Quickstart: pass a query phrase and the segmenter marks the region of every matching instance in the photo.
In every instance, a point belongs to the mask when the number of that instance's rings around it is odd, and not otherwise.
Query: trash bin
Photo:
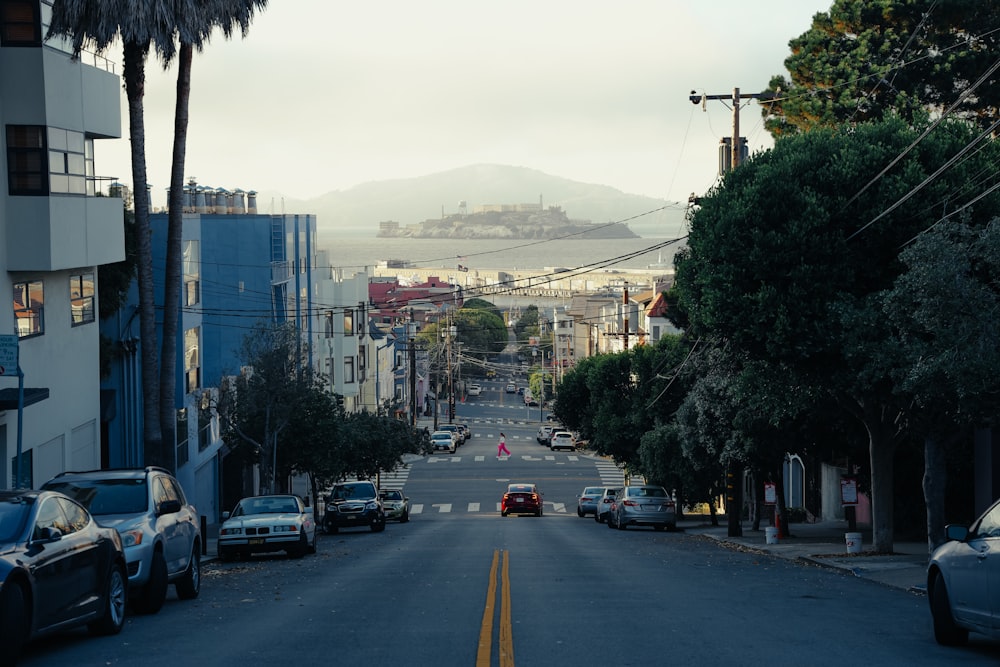
[[[779,527],[765,527],[766,544],[779,544]]]
[[[852,554],[861,553],[862,549],[862,533],[856,532],[845,533],[845,538],[847,553]]]

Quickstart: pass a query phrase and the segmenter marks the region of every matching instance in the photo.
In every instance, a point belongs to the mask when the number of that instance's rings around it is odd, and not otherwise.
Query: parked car
[[[463,437],[463,442],[466,442],[471,439],[472,435],[471,428],[468,423],[459,423],[458,425]]]
[[[239,501],[232,513],[224,512],[218,538],[218,555],[221,560],[228,561],[239,557],[247,561],[252,554],[285,551],[290,557],[299,558],[316,551],[317,532],[313,508],[306,507],[302,499],[294,494],[246,497]]]
[[[478,384],[470,384],[467,388],[467,396],[480,396],[482,392],[482,387]]]
[[[596,503],[595,514],[595,520],[599,523],[604,523],[607,519],[610,508],[613,501],[619,489],[607,487],[604,491]]]
[[[583,517],[589,514],[596,514],[597,505],[604,494],[606,487],[596,486],[587,486],[578,497],[578,502],[577,513],[579,517]]]
[[[0,494],[0,663],[14,665],[24,643],[51,632],[84,625],[95,635],[116,635],[124,625],[127,596],[127,564],[121,537],[116,530],[99,525],[81,504],[55,491],[3,490]]]
[[[438,430],[433,432],[430,437],[433,452],[442,451],[446,451],[450,453],[455,453],[457,446],[456,437],[454,433],[442,430]]]
[[[387,520],[396,520],[403,523],[408,522],[411,505],[410,499],[403,494],[402,490],[394,489],[381,489],[379,492],[379,497],[383,505],[385,516]]]
[[[373,532],[380,532],[385,529],[386,521],[385,512],[374,483],[370,481],[356,481],[336,484],[327,497],[323,523],[324,530],[328,533],[337,533],[340,528],[366,526]]]
[[[662,486],[642,485],[638,486],[628,486],[619,490],[611,504],[608,515],[608,526],[624,530],[630,525],[649,525],[659,532],[667,528],[672,530],[676,529],[676,510],[674,501]]]
[[[927,590],[933,622],[935,639],[939,644],[953,646],[966,644],[970,630],[994,638],[1000,638],[1000,606],[996,605],[1000,597],[1000,499],[969,527],[958,525],[946,525],[947,541],[934,551],[928,565],[927,574]]]
[[[514,394],[518,392],[517,386],[513,383],[508,383],[505,388],[505,393],[510,394]]]
[[[543,504],[542,495],[535,484],[527,483],[514,483],[509,485],[501,500],[501,514],[504,518],[509,514],[533,514],[538,517],[543,516]]]
[[[540,426],[536,435],[536,441],[540,444],[546,446],[550,444],[552,434],[555,429],[555,426],[549,424]]]
[[[554,451],[561,450],[575,451],[576,449],[575,439],[571,433],[567,431],[554,431],[552,434],[549,445],[550,450]]]
[[[465,442],[465,437],[462,429],[459,424],[452,423],[450,424],[441,424],[438,428],[439,431],[447,431],[455,435],[456,447],[459,446]]]
[[[168,584],[173,583],[178,597],[184,600],[197,598],[200,590],[201,576],[201,546],[200,519],[195,507],[188,503],[179,481],[165,469],[153,466],[143,468],[64,472],[44,484],[42,488],[61,492],[81,503],[101,526],[117,529],[124,544],[129,582],[129,592],[136,610],[142,613],[157,613],[165,601]]]

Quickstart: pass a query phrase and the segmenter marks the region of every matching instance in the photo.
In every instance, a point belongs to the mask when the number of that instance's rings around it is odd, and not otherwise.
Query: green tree
[[[277,325],[267,322],[259,322],[243,339],[239,354],[241,365],[246,370],[238,375],[221,381],[217,406],[223,438],[233,447],[240,446],[249,447],[256,463],[261,467],[258,494],[277,492],[282,484],[278,467],[278,452],[281,435],[295,417],[300,403],[307,401],[312,405],[313,381],[298,333],[291,323]]]
[[[901,358],[895,378],[897,391],[916,406],[911,412],[912,429],[924,438],[924,465],[923,488],[925,496],[928,544],[930,552],[945,541],[947,467],[947,451],[958,438],[968,438],[972,427],[995,424],[997,415],[995,398],[1000,391],[1000,327],[994,314],[1000,310],[1000,289],[996,283],[1000,272],[1000,219],[995,219],[979,230],[962,223],[939,225],[921,235],[901,254],[905,269],[891,290],[884,292],[884,312],[899,332],[898,349]]]
[[[775,99],[761,107],[767,129],[775,136],[805,131],[814,127],[863,122],[897,114],[913,122],[927,113],[937,114],[956,104],[954,114],[991,123],[997,116],[1000,99],[995,72],[976,88],[981,76],[995,66],[996,53],[1000,52],[1000,6],[979,0],[836,0],[828,12],[817,13],[809,30],[789,42],[792,54],[784,61],[791,78],[780,75],[772,77],[768,89]],[[975,92],[961,100],[966,92]]]
[[[899,248],[939,220],[946,200],[951,211],[973,200],[980,173],[990,173],[998,147],[986,143],[979,152],[930,179],[946,160],[976,145],[976,130],[961,122],[945,122],[918,143],[921,128],[911,128],[896,118],[843,130],[821,129],[779,140],[772,151],[752,159],[727,175],[692,217],[687,249],[676,257],[678,298],[690,320],[689,334],[729,346],[749,360],[773,369],[765,377],[784,386],[760,384],[758,401],[777,411],[796,385],[821,390],[864,424],[868,434],[875,550],[892,551],[893,453],[904,432],[906,407],[893,390],[892,372],[898,359],[892,352],[896,333],[882,312],[880,292],[890,287],[900,272]],[[997,196],[979,201],[973,214],[978,224],[995,216]]]

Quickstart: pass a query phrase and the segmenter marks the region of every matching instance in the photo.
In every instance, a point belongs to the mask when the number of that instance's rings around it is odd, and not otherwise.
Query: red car
[[[505,517],[509,514],[533,514],[539,517],[543,516],[543,504],[542,495],[535,484],[523,483],[509,484],[507,491],[503,496],[501,502],[501,515]]]

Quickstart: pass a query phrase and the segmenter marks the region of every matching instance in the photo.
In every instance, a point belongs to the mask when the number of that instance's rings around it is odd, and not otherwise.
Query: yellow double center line
[[[501,573],[501,596],[499,639],[499,667],[514,667],[511,615],[509,568],[509,552],[504,549]],[[501,550],[495,550],[493,555],[486,600],[482,621],[477,656],[476,667],[491,667],[493,626],[497,584],[497,574]]]

